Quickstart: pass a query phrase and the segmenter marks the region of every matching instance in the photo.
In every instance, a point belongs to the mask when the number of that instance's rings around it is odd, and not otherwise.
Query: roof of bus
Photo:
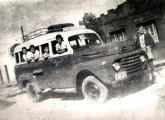
[[[23,47],[27,47],[25,48],[29,49],[30,45],[38,46],[44,44],[44,43],[48,43],[50,41],[55,40],[55,36],[59,34],[63,36],[63,37],[67,37],[72,36],[77,34],[88,33],[96,33],[92,30],[88,29],[79,29],[77,30],[72,30],[64,32],[64,31],[59,32],[55,32],[43,35],[30,40],[23,43],[22,43],[15,48],[14,53],[21,51]]]

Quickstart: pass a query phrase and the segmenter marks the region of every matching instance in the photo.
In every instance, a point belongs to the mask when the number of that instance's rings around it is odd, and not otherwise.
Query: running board
[[[74,88],[62,89],[60,89],[48,88],[44,90],[43,89],[42,93],[49,92],[50,91],[60,93],[76,93],[78,91]]]

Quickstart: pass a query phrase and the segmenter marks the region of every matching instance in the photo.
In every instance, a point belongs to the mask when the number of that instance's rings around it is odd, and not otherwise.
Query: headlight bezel
[[[145,56],[143,55],[141,55],[140,58],[141,62],[143,63],[147,60]]]
[[[115,62],[112,64],[112,68],[117,72],[120,71],[121,67],[120,63],[119,62]]]

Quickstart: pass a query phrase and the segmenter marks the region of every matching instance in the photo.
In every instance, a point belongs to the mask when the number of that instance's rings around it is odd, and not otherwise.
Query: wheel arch
[[[82,70],[80,71],[79,71],[76,77],[76,86],[78,91],[81,89],[78,89],[82,87],[81,86],[85,78],[89,76],[93,76],[97,78],[99,81],[103,83],[103,81],[99,80],[101,79],[96,76],[98,75],[96,75],[92,72],[88,70]]]
[[[28,83],[29,81],[30,83],[33,78],[31,73],[23,73],[25,74],[21,74],[18,78],[18,85],[20,89],[21,89],[25,88],[27,83]]]
[[[22,83],[22,88],[25,88],[27,84],[28,82],[29,84],[30,80],[23,80]]]

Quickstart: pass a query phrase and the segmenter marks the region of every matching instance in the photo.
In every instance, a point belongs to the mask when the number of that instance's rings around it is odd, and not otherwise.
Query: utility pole
[[[5,69],[7,77],[8,83],[10,83],[10,80],[8,70],[7,65],[5,65]]]
[[[1,71],[1,68],[0,70],[0,74],[1,84],[3,84],[3,79]]]
[[[25,41],[24,34],[23,27],[22,25],[21,27],[22,39],[24,43]]]

